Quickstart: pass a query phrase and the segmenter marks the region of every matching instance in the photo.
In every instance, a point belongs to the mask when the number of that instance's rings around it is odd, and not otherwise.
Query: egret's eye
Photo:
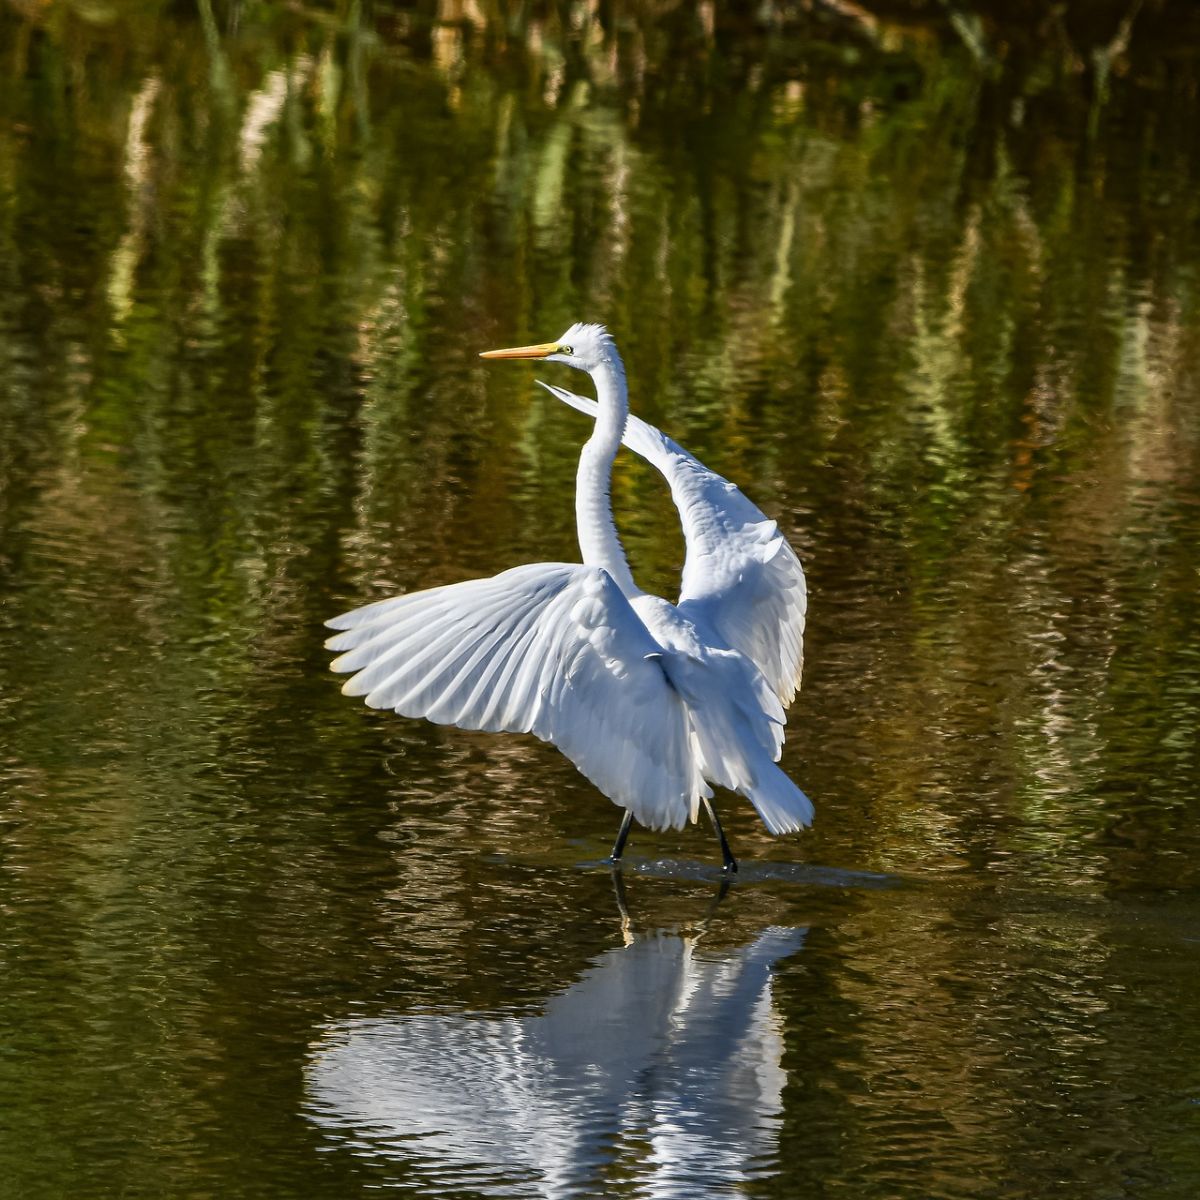
[[[571,356],[575,353],[572,347],[565,345],[559,346],[559,353],[567,356]]]

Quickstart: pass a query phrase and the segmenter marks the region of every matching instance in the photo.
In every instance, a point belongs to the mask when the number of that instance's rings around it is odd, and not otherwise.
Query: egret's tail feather
[[[808,798],[778,766],[771,762],[759,770],[757,782],[747,794],[769,831],[776,835],[796,831],[811,824],[814,812],[813,805]]]

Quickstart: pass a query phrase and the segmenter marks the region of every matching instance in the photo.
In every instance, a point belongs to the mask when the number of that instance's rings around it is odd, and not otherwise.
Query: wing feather
[[[773,520],[768,519],[737,487],[707,467],[655,427],[630,414],[623,439],[628,447],[652,464],[666,478],[682,522],[687,548],[678,608],[683,615],[706,622],[733,648],[751,658],[783,705],[790,704],[801,682],[807,591],[802,565]],[[557,399],[594,417],[598,408],[595,401],[542,382]]]
[[[328,648],[342,652],[331,668],[352,674],[342,690],[363,697],[368,705],[463,728],[528,732],[557,746],[604,793],[650,828],[681,827],[693,813],[704,785],[690,735],[686,707],[661,667],[661,649],[610,577],[599,568],[570,564],[531,564],[494,576],[387,599],[332,619]]]

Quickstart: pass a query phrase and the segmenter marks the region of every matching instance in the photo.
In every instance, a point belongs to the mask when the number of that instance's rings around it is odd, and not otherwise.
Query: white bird
[[[583,564],[539,563],[516,567],[499,574],[379,601],[334,618],[328,648],[341,652],[331,669],[354,673],[341,690],[375,707],[468,729],[530,733],[555,745],[605,794],[625,810],[611,857],[618,864],[633,820],[653,829],[680,828],[705,808],[719,839],[726,871],[737,867],[711,801],[710,782],[747,795],[772,834],[793,832],[812,822],[812,803],[776,764],[783,744],[784,710],[800,683],[807,590],[801,565],[778,528],[737,489],[651,426],[629,415],[624,366],[612,338],[601,325],[575,324],[556,342],[485,352],[481,358],[558,361],[588,372],[597,390],[595,402],[552,387],[556,397],[597,417],[579,460],[575,513]],[[622,439],[666,476],[688,544],[678,605],[642,592],[635,584],[615,527],[610,496],[612,467]]]

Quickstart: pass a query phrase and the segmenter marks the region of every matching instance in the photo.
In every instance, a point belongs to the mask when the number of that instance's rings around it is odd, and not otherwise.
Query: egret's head
[[[612,339],[603,325],[575,323],[556,342],[483,352],[479,357],[491,359],[537,359],[562,362],[588,372],[607,365],[623,371],[620,357]]]

